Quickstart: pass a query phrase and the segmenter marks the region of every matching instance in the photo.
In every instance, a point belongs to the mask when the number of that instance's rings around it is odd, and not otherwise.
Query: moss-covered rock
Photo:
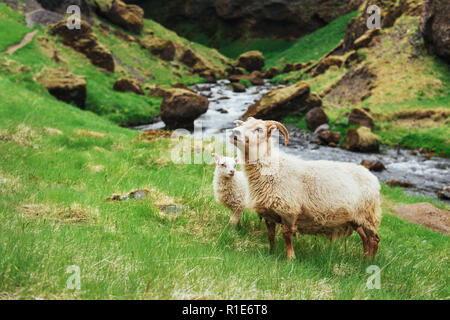
[[[191,129],[194,127],[194,120],[207,111],[209,103],[208,99],[189,90],[181,89],[177,88],[167,89],[154,88],[156,89],[152,92],[159,95],[164,98],[161,107],[161,118],[169,129],[176,129],[180,128]]]
[[[85,77],[76,75],[66,70],[46,67],[34,77],[34,80],[41,84],[43,86],[54,96],[58,99],[68,103],[74,102],[79,108],[84,109],[86,98],[86,82]]]
[[[123,2],[119,0],[89,0],[90,3],[96,7],[98,13],[103,16],[109,20],[113,23],[122,27],[127,30],[140,35],[144,25],[143,16],[144,18],[144,13],[143,9],[136,5],[128,5]]]
[[[243,68],[249,72],[256,71],[261,71],[264,66],[265,62],[265,59],[263,55],[260,51],[250,51],[242,54],[238,57],[237,62],[237,66]]]
[[[374,127],[374,123],[373,119],[367,111],[363,109],[359,108],[354,108],[351,112],[349,116],[348,121],[349,125],[365,126],[371,129],[375,128]]]
[[[344,147],[348,150],[363,152],[379,152],[380,139],[378,136],[372,133],[370,128],[364,126],[357,129],[349,129],[346,135]]]
[[[109,71],[114,72],[115,65],[112,54],[98,42],[97,38],[93,32],[90,24],[83,20],[81,22],[80,29],[68,29],[66,20],[65,20],[51,26],[51,31],[53,34],[60,35],[63,39],[64,44],[71,47],[87,56],[94,65],[101,67]]]
[[[125,92],[133,92],[140,95],[144,95],[145,94],[140,85],[137,81],[133,79],[121,78],[117,80],[116,80],[113,86],[114,91]]]
[[[287,87],[273,89],[267,93],[259,100],[251,106],[248,109],[241,118],[245,120],[249,117],[253,117],[263,119],[279,120],[283,117],[289,115],[295,115],[308,112],[311,109],[315,107],[321,106],[322,102],[318,96],[314,94],[310,94],[310,88],[308,84],[301,82]]]
[[[153,54],[158,56],[162,59],[167,61],[171,61],[174,59],[176,51],[174,45],[171,41],[167,40],[154,36],[146,36],[141,39],[141,46],[147,49]]]

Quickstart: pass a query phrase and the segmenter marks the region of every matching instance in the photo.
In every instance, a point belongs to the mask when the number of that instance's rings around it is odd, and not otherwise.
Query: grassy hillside
[[[376,126],[375,133],[381,137],[383,143],[393,146],[399,144],[406,147],[415,148],[425,148],[445,156],[450,156],[450,86],[450,72],[448,66],[442,61],[435,57],[428,54],[417,37],[417,33],[419,17],[411,17],[405,16],[400,18],[392,28],[382,29],[381,34],[375,44],[368,48],[359,49],[358,54],[361,60],[359,64],[346,68],[331,67],[327,72],[315,77],[305,73],[301,70],[274,77],[273,82],[284,82],[295,83],[299,81],[304,81],[310,84],[312,91],[324,95],[323,102],[325,110],[330,119],[333,129],[345,133],[349,127],[347,119],[348,114],[354,107],[368,108],[373,114]],[[344,98],[338,101],[325,93],[337,86],[340,79],[359,66],[365,66],[377,77],[369,96],[361,102],[356,103],[349,101]],[[351,96],[352,92],[360,90],[358,85],[366,80],[363,79],[341,88],[347,96]],[[285,122],[295,122],[299,128],[307,129],[303,115],[286,118]],[[421,116],[424,111],[432,112],[433,116]]]
[[[205,81],[200,76],[188,74],[190,70],[180,62],[169,63],[160,59],[141,47],[138,40],[146,34],[135,36],[136,42],[128,42],[112,33],[105,36],[99,29],[100,23],[107,24],[111,30],[121,29],[100,18],[94,17],[93,29],[98,41],[114,54],[121,63],[116,62],[115,72],[111,73],[92,65],[84,55],[64,45],[58,37],[51,35],[48,28],[36,27],[39,31],[31,43],[9,57],[0,52],[0,71],[10,73],[11,77],[44,94],[45,90],[33,81],[33,77],[46,66],[66,69],[76,74],[85,76],[87,83],[87,109],[101,115],[110,120],[120,125],[127,126],[152,122],[153,118],[158,115],[161,99],[113,91],[113,84],[119,77],[137,78],[141,80],[143,86],[157,84],[163,87],[169,87],[176,83],[183,83],[188,85]],[[217,51],[189,41],[164,28],[155,22],[145,19],[145,30],[152,31],[155,35],[174,42],[180,48],[190,48],[212,68],[224,68],[226,58],[220,55]],[[25,34],[33,29],[26,28],[24,15],[13,10],[4,4],[0,2],[0,14],[2,27],[0,31],[0,48],[2,52],[9,46],[20,42]],[[60,61],[56,62],[52,58],[55,50]],[[12,68],[10,60],[17,63]],[[125,34],[132,35],[126,31],[121,30]]]

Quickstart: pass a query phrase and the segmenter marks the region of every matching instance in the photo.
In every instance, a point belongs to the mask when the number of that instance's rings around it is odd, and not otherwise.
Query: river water
[[[426,195],[436,198],[436,192],[444,186],[450,184],[450,159],[435,157],[428,160],[417,151],[417,155],[412,155],[410,150],[381,147],[380,153],[372,154],[352,152],[343,149],[317,145],[311,142],[311,135],[301,131],[291,131],[291,139],[288,147],[282,147],[285,152],[295,154],[306,160],[329,160],[359,163],[363,160],[379,160],[385,165],[386,170],[379,172],[372,172],[382,181],[387,181],[392,179],[400,181],[406,181],[411,183],[415,186],[404,190],[409,193],[419,195]],[[275,87],[268,82],[263,86],[252,86],[243,93],[235,93],[228,85],[228,80],[221,80],[214,84],[199,84],[191,87],[194,91],[207,97],[210,102],[208,111],[195,121],[196,126],[202,125],[202,137],[221,136],[225,130],[234,127],[233,121],[239,118],[247,109],[251,105],[265,93]],[[164,123],[160,121],[149,125],[140,126],[134,128],[143,131],[147,130],[164,128]]]

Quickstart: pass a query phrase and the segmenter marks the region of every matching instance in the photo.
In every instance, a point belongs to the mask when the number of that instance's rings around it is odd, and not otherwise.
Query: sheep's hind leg
[[[264,219],[267,228],[269,243],[270,252],[272,252],[274,247],[275,241],[275,235],[276,227],[276,223],[269,221],[266,219]]]
[[[292,227],[286,224],[283,224],[283,236],[285,240],[287,251],[287,259],[290,260],[293,258],[295,258],[295,254],[292,243],[292,237],[295,232]]]

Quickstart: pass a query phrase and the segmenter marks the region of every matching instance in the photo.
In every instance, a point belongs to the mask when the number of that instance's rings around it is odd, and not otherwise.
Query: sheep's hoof
[[[296,258],[295,253],[293,250],[292,252],[288,252],[287,255],[287,259],[288,261],[292,260]]]

